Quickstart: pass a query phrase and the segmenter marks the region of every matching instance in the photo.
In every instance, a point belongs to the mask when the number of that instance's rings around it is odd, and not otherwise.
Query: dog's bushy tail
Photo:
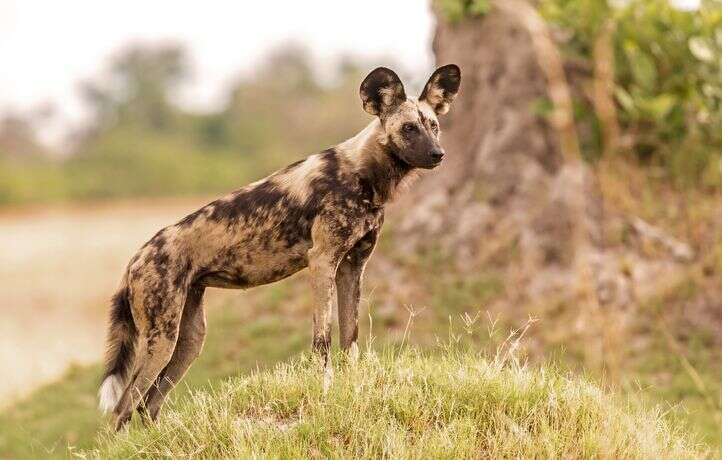
[[[129,290],[125,281],[123,285],[112,299],[105,365],[105,370],[102,383],[99,392],[99,408],[106,413],[114,410],[123,393],[130,368],[134,359],[134,353],[137,331],[132,315],[129,300]]]

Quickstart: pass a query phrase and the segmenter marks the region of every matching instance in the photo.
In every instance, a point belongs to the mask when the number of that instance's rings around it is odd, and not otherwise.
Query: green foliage
[[[468,17],[473,17],[482,16],[487,13],[491,6],[489,0],[437,0],[436,3],[442,14],[449,20],[453,22],[457,22]]]
[[[722,187],[722,3],[717,0],[703,0],[699,10],[686,11],[674,7],[669,0],[630,0],[622,2],[607,0],[540,0],[539,7],[541,14],[562,33],[554,35],[559,38],[567,59],[580,67],[588,69],[588,75],[577,93],[576,118],[579,125],[584,156],[589,159],[598,159],[605,142],[588,91],[591,86],[595,42],[607,27],[611,27],[616,69],[614,95],[617,105],[623,146],[642,162],[657,166],[679,185],[700,184],[706,186]],[[487,13],[490,6],[487,0],[438,0],[437,4],[442,14],[453,22]]]
[[[545,17],[569,36],[563,42],[564,52],[573,60],[587,61],[590,68],[594,59],[593,47],[604,26],[611,25],[615,60],[615,98],[619,108],[618,115],[625,144],[639,160],[661,166],[678,184],[702,183],[706,185],[722,186],[722,175],[719,171],[722,160],[722,6],[719,2],[704,2],[700,10],[684,11],[672,6],[668,0],[631,0],[616,9],[605,0],[543,0],[541,10]],[[584,112],[594,118],[594,112],[590,103],[581,102]]]
[[[408,349],[404,351],[366,352],[357,364],[347,363],[343,356],[335,356],[335,378],[326,392],[319,362],[307,356],[248,377],[231,379],[212,392],[195,392],[192,397],[161,415],[159,422],[151,427],[134,426],[127,434],[103,436],[98,449],[87,453],[91,458],[155,458],[159,457],[242,458],[260,457],[301,458],[312,456],[339,458],[698,458],[705,453],[688,438],[669,425],[660,415],[633,402],[618,400],[584,379],[563,374],[550,366],[533,370],[476,354],[450,350],[430,357]]]

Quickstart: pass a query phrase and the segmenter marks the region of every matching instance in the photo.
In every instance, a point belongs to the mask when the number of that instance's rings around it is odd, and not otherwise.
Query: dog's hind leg
[[[122,428],[130,419],[135,409],[142,401],[149,389],[169,362],[173,354],[178,336],[183,304],[186,296],[185,292],[175,291],[164,296],[160,296],[147,290],[134,296],[133,306],[142,305],[132,310],[139,329],[138,339],[139,343],[134,374],[114,411],[117,417],[116,430]]]
[[[183,377],[194,361],[200,355],[206,335],[206,322],[204,309],[202,303],[205,288],[201,286],[192,286],[188,294],[183,311],[178,338],[175,349],[170,361],[154,384],[145,395],[144,404],[138,409],[144,409],[152,420],[156,419],[164,400],[168,394]]]

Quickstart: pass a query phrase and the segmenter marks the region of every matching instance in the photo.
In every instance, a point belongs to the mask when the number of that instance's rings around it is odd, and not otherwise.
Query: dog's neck
[[[335,148],[348,158],[364,185],[370,188],[374,204],[382,206],[392,199],[399,190],[403,189],[417,176],[416,169],[401,160],[395,152],[395,147],[386,133],[378,117],[355,136],[340,144]]]

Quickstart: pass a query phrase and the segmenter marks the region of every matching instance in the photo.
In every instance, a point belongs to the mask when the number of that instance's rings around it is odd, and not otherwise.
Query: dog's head
[[[451,64],[438,68],[430,77],[418,99],[407,98],[403,85],[396,73],[388,68],[380,67],[372,71],[361,84],[360,93],[364,109],[369,113],[379,117],[386,136],[385,140],[397,156],[411,167],[418,168],[432,169],[440,164],[445,153],[440,143],[440,130],[437,116],[447,112],[459,89],[461,74],[458,66]]]

